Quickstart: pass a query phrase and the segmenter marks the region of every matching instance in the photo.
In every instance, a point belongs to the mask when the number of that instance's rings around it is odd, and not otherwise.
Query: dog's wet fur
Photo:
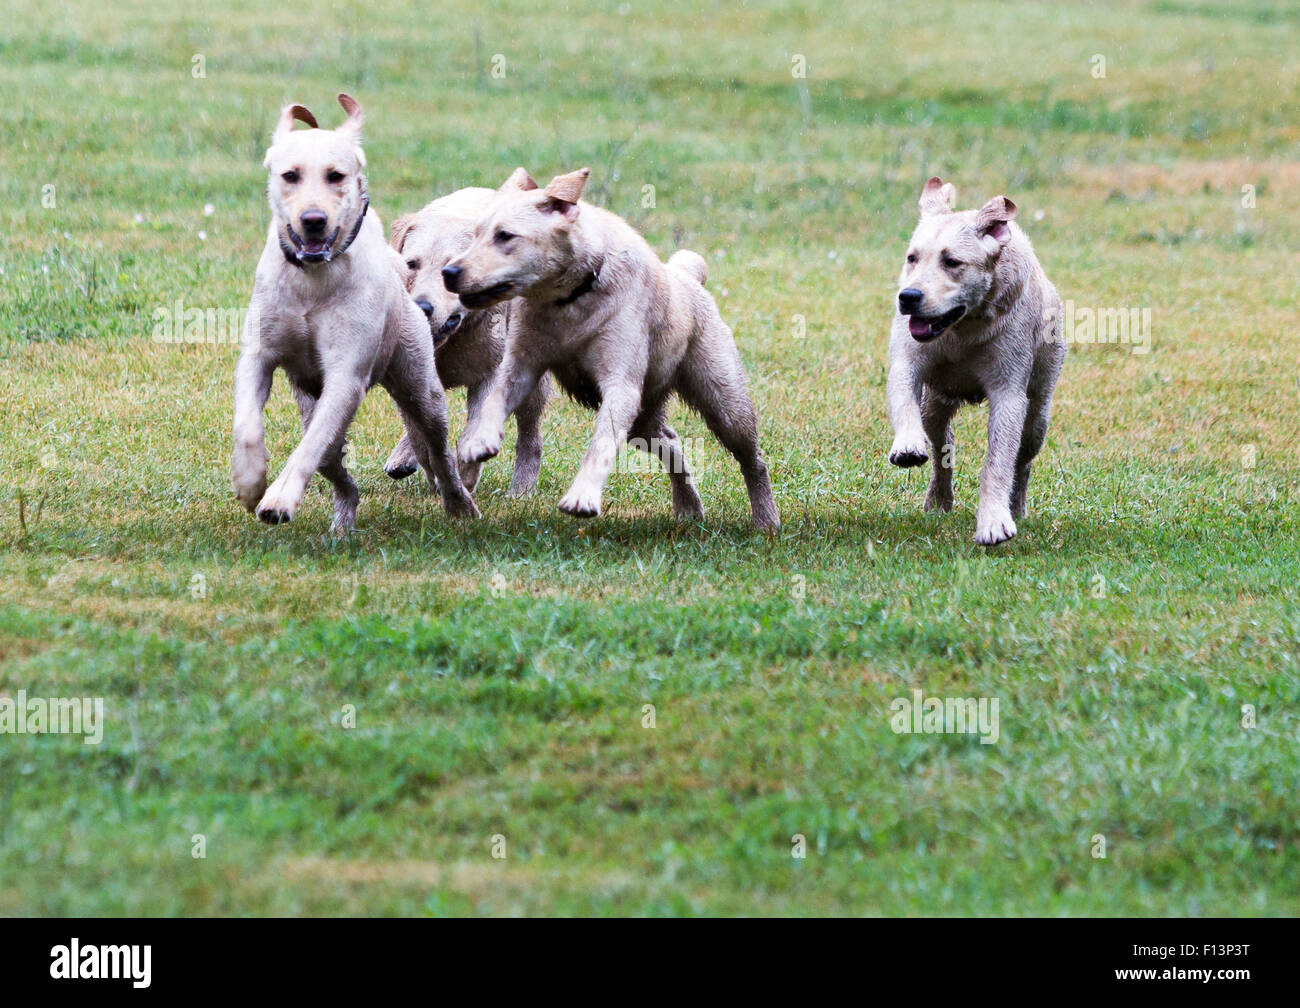
[[[334,531],[350,532],[355,523],[359,492],[343,460],[345,435],[369,386],[383,384],[398,405],[413,441],[415,454],[431,482],[438,485],[448,514],[477,517],[477,507],[464,487],[447,438],[447,406],[435,365],[428,324],[396,274],[377,214],[369,208],[364,177],[365,157],[361,147],[362,110],[353,98],[339,94],[347,119],[337,130],[320,130],[312,113],[299,104],[284,107],[265,158],[272,220],[259,264],[235,378],[233,488],[238,500],[265,523],[277,524],[293,520],[311,476],[320,471],[333,485]],[[268,457],[264,437],[263,412],[277,367],[285,371],[300,412],[304,435],[277,479],[267,488]],[[295,121],[311,128],[294,131]]]
[[[1025,517],[1030,474],[1048,429],[1053,392],[1065,357],[1061,299],[1038,262],[1030,242],[1016,223],[1017,206],[1004,196],[994,197],[977,210],[953,211],[954,187],[931,177],[920,194],[920,219],[911,239],[900,278],[897,311],[891,327],[887,397],[894,438],[888,459],[899,467],[922,465],[935,453],[924,509],[946,511],[953,507],[952,471],[954,443],[950,422],[961,402],[990,401],[988,453],[981,480],[974,541],[989,547],[1017,535],[1016,519]]]
[[[477,226],[470,246],[443,269],[444,284],[468,306],[484,307],[514,298],[519,309],[510,325],[505,353],[493,389],[458,445],[461,463],[481,462],[500,452],[505,418],[522,404],[548,370],[574,399],[597,411],[595,432],[571,488],[558,505],[561,511],[579,518],[600,514],[603,489],[621,446],[630,439],[656,454],[670,474],[675,514],[681,519],[700,518],[704,512],[679,440],[664,418],[668,398],[675,392],[698,413],[740,465],[749,494],[753,519],[760,529],[775,530],[780,526],[766,465],[759,449],[756,414],[734,340],[705,287],[706,267],[702,257],[681,249],[665,264],[624,220],[581,199],[589,168],[556,177],[543,189],[521,167],[508,179]]]
[[[510,314],[510,301],[476,309],[465,306],[457,295],[447,290],[441,272],[445,265],[468,248],[477,223],[497,195],[493,189],[468,187],[435,200],[419,211],[396,219],[390,237],[395,267],[412,299],[427,318],[430,338],[435,349],[437,372],[444,388],[467,388],[467,430],[473,427],[503,357]],[[544,377],[515,412],[518,429],[514,469],[509,492],[514,497],[530,493],[539,475],[542,447],[540,424],[549,395],[549,382]],[[404,435],[385,462],[385,472],[396,480],[414,473],[417,463],[409,435]],[[481,462],[460,463],[460,473],[466,489],[473,493],[479,478]]]

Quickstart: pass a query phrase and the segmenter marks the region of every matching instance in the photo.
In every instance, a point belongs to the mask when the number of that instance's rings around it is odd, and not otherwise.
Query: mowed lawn
[[[451,10],[385,0],[320,9],[244,2],[188,13],[138,0],[60,5],[14,0],[0,42],[0,696],[104,698],[103,743],[53,735],[0,735],[0,914],[1300,914],[1300,543],[1295,492],[1300,431],[1296,278],[1300,273],[1300,17],[1284,3],[928,4],[612,2],[550,14],[522,0]],[[371,198],[385,221],[465,184],[497,185],[520,163],[540,179],[590,164],[589,198],[627,217],[665,257],[678,245],[701,252],[750,374],[784,529],[773,539],[752,533],[740,472],[684,409],[672,421],[693,443],[706,521],[674,523],[666,475],[634,459],[609,481],[603,517],[579,524],[556,511],[591,432],[591,416],[565,400],[548,410],[541,486],[529,500],[506,499],[514,428],[476,493],[482,520],[454,524],[420,480],[392,483],[381,464],[401,431],[382,390],[369,396],[351,433],[350,460],[363,494],[356,535],[330,539],[326,484],[316,479],[294,524],[267,528],[237,508],[228,485],[234,342],[157,342],[155,313],[245,307],[268,221],[261,159],[280,104],[300,100],[332,126],[341,89],[364,103]],[[963,208],[1006,192],[1057,287],[1078,309],[1150,309],[1149,353],[1125,344],[1073,346],[1018,538],[989,552],[971,542],[987,411],[966,410],[957,427],[958,508],[943,518],[920,512],[927,473],[890,468],[884,393],[891,303],[921,184],[933,173],[955,182]],[[999,738],[892,732],[889,703],[912,693],[999,701]],[[273,468],[296,444],[297,414],[281,378],[267,414]],[[454,431],[463,428],[463,391],[451,394]]]

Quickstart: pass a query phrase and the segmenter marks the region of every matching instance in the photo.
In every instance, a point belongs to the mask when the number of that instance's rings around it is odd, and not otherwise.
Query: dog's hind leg
[[[948,513],[953,507],[953,475],[955,443],[951,426],[951,421],[957,410],[959,403],[927,388],[923,393],[921,408],[922,423],[934,456],[930,481],[923,507],[925,511],[937,510]]]
[[[754,523],[760,530],[775,531],[780,527],[779,515],[773,498],[767,466],[760,451],[756,410],[749,396],[740,357],[729,329],[720,321],[716,321],[713,328],[700,331],[691,344],[679,370],[678,390],[688,406],[700,413],[710,430],[739,463],[746,483]]]
[[[550,393],[550,379],[544,374],[533,390],[524,398],[515,413],[517,428],[514,469],[508,494],[514,497],[526,496],[533,490],[539,477],[542,449],[540,424]]]
[[[325,452],[318,471],[331,483],[334,514],[331,531],[345,533],[353,531],[359,500],[359,491],[344,462],[345,440],[339,437]],[[317,402],[316,398],[304,391],[291,380],[292,393],[298,405],[302,429],[305,435],[312,421]]]
[[[668,473],[671,481],[674,516],[680,520],[702,519],[704,514],[702,503],[693,481],[682,445],[676,432],[666,424],[663,406],[641,414],[629,435],[629,444],[638,448],[657,458]]]

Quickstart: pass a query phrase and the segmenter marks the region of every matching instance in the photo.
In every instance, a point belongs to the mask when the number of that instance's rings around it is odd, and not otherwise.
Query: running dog
[[[504,352],[511,302],[499,303],[485,309],[469,309],[444,284],[441,270],[470,246],[475,225],[497,194],[488,188],[465,188],[431,202],[419,212],[396,219],[391,236],[397,267],[406,288],[427,319],[440,380],[446,389],[464,386],[467,390],[467,430],[474,426]],[[519,497],[532,491],[539,474],[542,447],[540,423],[549,395],[549,380],[544,377],[515,413],[518,427],[514,470],[508,494]],[[385,464],[385,470],[392,479],[404,479],[416,470],[416,459],[408,436],[403,436]],[[471,462],[459,467],[467,491],[475,491],[481,463]]]
[[[630,439],[660,459],[670,475],[675,515],[681,519],[702,518],[703,510],[677,435],[665,422],[666,401],[674,392],[702,416],[709,428],[741,465],[756,527],[774,532],[780,523],[758,439],[756,415],[734,339],[703,284],[707,275],[703,258],[683,249],[664,264],[638,233],[618,216],[580,200],[590,169],[557,176],[543,190],[521,167],[508,180],[476,227],[470,247],[442,269],[444,283],[467,307],[480,309],[518,297],[518,325],[512,324],[500,370],[480,412],[458,444],[461,463],[481,462],[500,452],[505,418],[525,401],[548,370],[575,400],[597,411],[594,435],[571,488],[559,503],[560,511],[581,518],[599,515],[603,489],[620,447]]]
[[[368,388],[383,384],[401,410],[417,456],[431,482],[438,482],[447,514],[477,517],[477,508],[462,482],[448,442],[447,406],[434,361],[428,322],[396,276],[378,215],[368,207],[361,142],[362,110],[354,99],[343,93],[337,97],[348,118],[337,130],[321,130],[311,112],[300,104],[284,107],[265,158],[272,220],[258,268],[235,378],[233,488],[238,500],[265,523],[278,524],[294,519],[309,479],[318,471],[333,484],[333,530],[346,533],[354,527],[359,492],[343,461],[345,435]],[[284,368],[299,409],[304,435],[277,479],[267,488],[268,455],[264,439],[263,413],[276,368]],[[294,131],[294,121],[304,122],[311,129]]]
[[[1030,471],[1048,430],[1053,392],[1066,355],[1060,297],[1040,266],[1029,240],[1014,222],[1018,208],[1004,196],[994,197],[977,210],[953,212],[954,186],[930,177],[920,195],[920,219],[911,240],[899,282],[898,307],[891,329],[887,402],[895,436],[888,460],[901,468],[926,463],[928,449],[937,453],[923,508],[947,512],[953,507],[952,474],[954,443],[950,422],[962,402],[989,401],[988,455],[981,479],[975,542],[993,546],[1017,535],[1016,518],[1024,518]]]

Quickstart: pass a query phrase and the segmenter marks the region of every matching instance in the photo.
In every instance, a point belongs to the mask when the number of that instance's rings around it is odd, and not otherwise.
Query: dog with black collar
[[[485,461],[501,451],[505,419],[525,401],[548,370],[575,400],[597,411],[595,431],[571,488],[558,505],[562,512],[581,518],[599,515],[604,485],[624,443],[636,444],[660,459],[671,479],[675,515],[680,519],[702,518],[703,509],[678,436],[666,423],[667,401],[676,392],[703,420],[741,466],[756,527],[772,532],[780,526],[767,468],[759,448],[756,415],[735,341],[706,288],[706,262],[694,252],[679,250],[664,264],[639,234],[618,216],[579,199],[591,171],[587,168],[556,177],[542,190],[522,167],[512,175],[477,225],[470,246],[441,270],[446,288],[475,310],[515,298],[505,352],[493,384],[477,416],[458,443],[461,464]]]
[[[258,268],[235,378],[233,486],[237,499],[261,520],[274,525],[293,520],[310,478],[318,471],[333,485],[333,530],[346,533],[354,527],[359,494],[343,460],[346,433],[367,390],[378,383],[388,391],[402,413],[418,462],[438,489],[448,515],[478,516],[477,508],[462,483],[448,439],[448,413],[425,318],[395,274],[379,216],[370,208],[363,172],[366,160],[361,147],[362,110],[353,97],[338,95],[347,119],[337,130],[321,130],[309,109],[297,104],[284,107],[265,158],[272,220]],[[269,489],[263,413],[276,369],[284,369],[300,412],[304,436]],[[294,131],[294,122],[305,123],[310,129]]]

